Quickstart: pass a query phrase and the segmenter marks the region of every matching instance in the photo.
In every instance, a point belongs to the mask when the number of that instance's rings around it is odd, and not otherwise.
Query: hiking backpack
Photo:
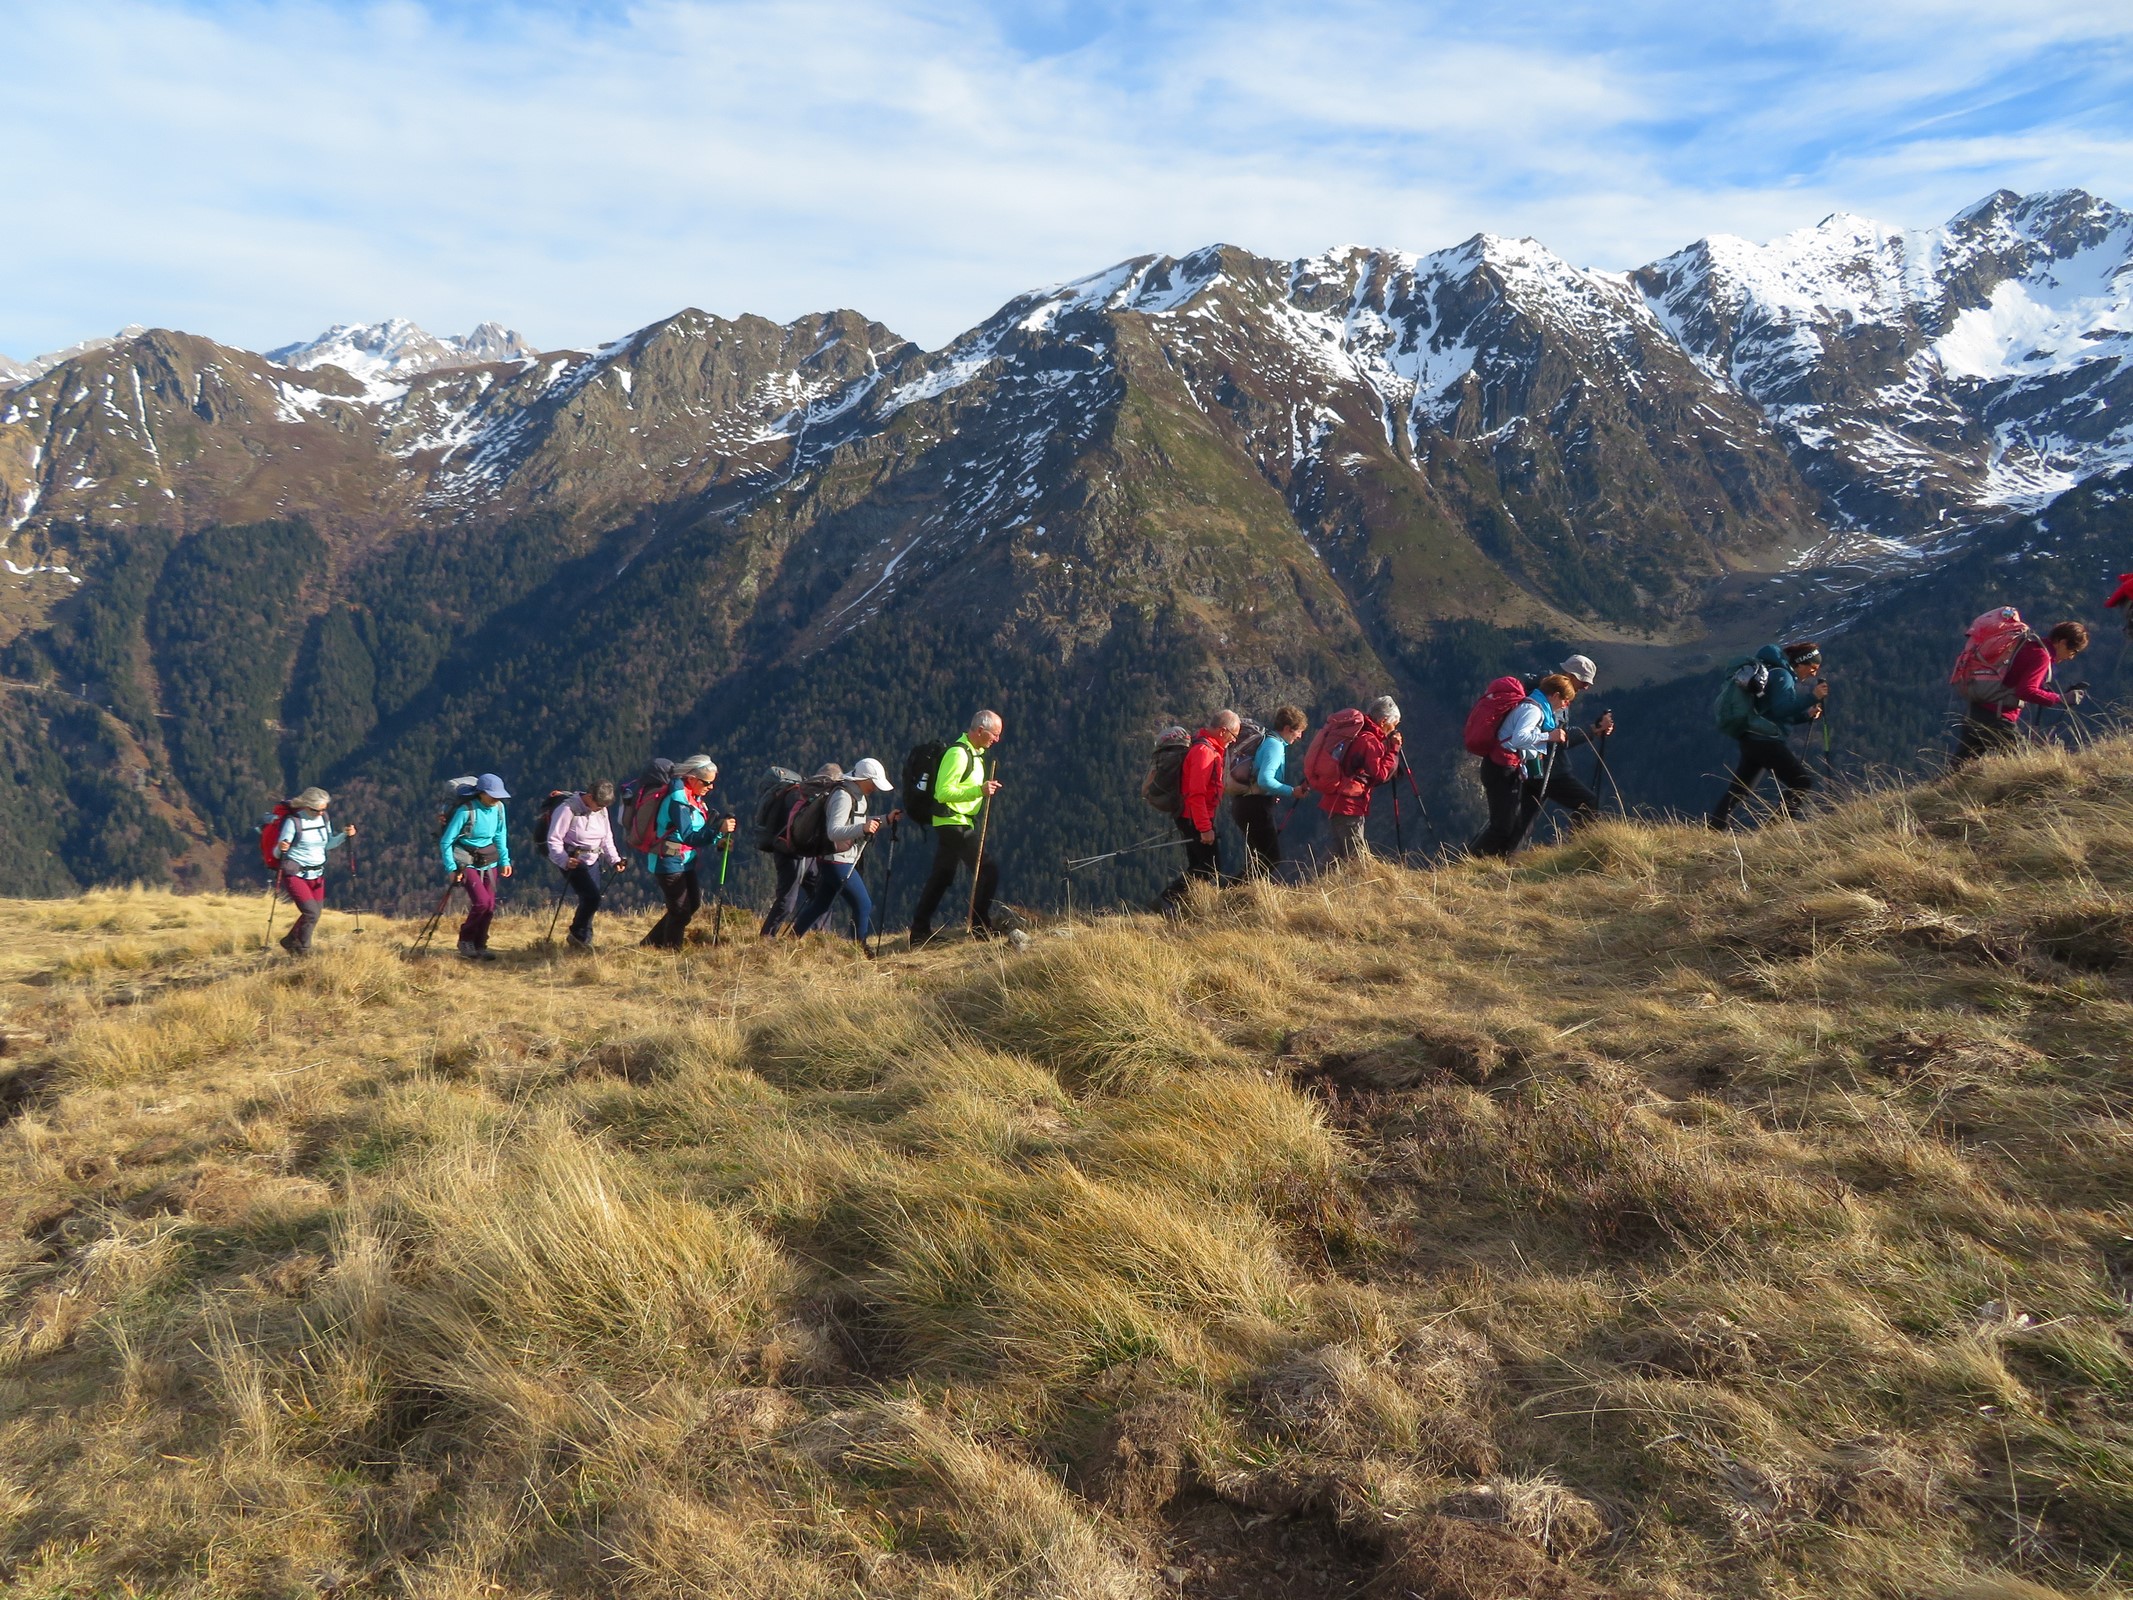
[[[2017,608],[2006,605],[1981,614],[1971,625],[1949,681],[1969,703],[1985,706],[2006,706],[2011,700],[2005,685],[2005,675],[2022,645],[2036,641],[2038,636],[2025,624]]]
[[[1368,725],[1368,719],[1360,709],[1348,708],[1335,713],[1312,739],[1304,760],[1304,779],[1308,787],[1319,794],[1334,794],[1344,788],[1349,780],[1343,768],[1347,750]]]
[[[1518,676],[1504,676],[1492,681],[1468,713],[1463,730],[1463,745],[1470,754],[1502,764],[1515,764],[1515,758],[1507,762],[1499,740],[1499,734],[1504,718],[1530,694],[1527,685]]]
[[[545,856],[547,849],[547,842],[554,812],[557,807],[570,799],[575,792],[559,789],[551,789],[541,800],[534,816],[532,838],[533,854]]]
[[[903,809],[913,821],[930,826],[946,814],[934,798],[933,791],[941,764],[948,748],[948,742],[936,740],[915,745],[904,757],[900,777]]]
[[[259,830],[259,845],[262,862],[270,873],[281,871],[281,863],[276,851],[282,825],[293,813],[293,808],[285,801],[278,801],[263,819]]]
[[[1250,718],[1243,718],[1238,734],[1224,760],[1225,791],[1235,794],[1257,794],[1256,768],[1257,758],[1267,736],[1265,727]]]
[[[623,784],[618,797],[623,821],[623,847],[636,854],[650,856],[658,853],[657,819],[660,806],[673,781],[674,763],[666,758],[654,758],[639,776]]]
[[[803,858],[818,858],[832,855],[837,847],[830,839],[827,828],[827,801],[835,785],[820,785],[810,781],[803,784],[798,802],[791,809],[778,846],[780,852]]]
[[[1183,814],[1182,770],[1185,757],[1193,741],[1193,736],[1184,727],[1172,726],[1160,731],[1151,754],[1150,764],[1142,785],[1142,796],[1153,809],[1175,819]]]
[[[769,768],[770,780],[759,792],[751,824],[755,848],[765,853],[778,852],[782,847],[780,842],[794,809],[792,797],[804,782],[801,773],[772,764]]]
[[[1768,664],[1753,656],[1737,660],[1728,666],[1726,681],[1714,703],[1714,721],[1719,731],[1727,737],[1738,739],[1747,736],[1750,722],[1759,712],[1761,698],[1767,688],[1772,670]]]

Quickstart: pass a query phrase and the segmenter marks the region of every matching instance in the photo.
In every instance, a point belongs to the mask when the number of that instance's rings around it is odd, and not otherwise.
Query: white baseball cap
[[[862,781],[871,784],[875,790],[885,792],[893,790],[895,786],[889,779],[883,766],[877,759],[871,757],[859,760],[846,776],[847,781]]]
[[[1593,661],[1588,657],[1581,654],[1574,654],[1567,657],[1559,666],[1558,671],[1590,687],[1596,682],[1597,669]]]

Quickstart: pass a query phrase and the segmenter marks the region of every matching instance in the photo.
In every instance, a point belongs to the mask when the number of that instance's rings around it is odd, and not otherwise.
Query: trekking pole
[[[567,879],[565,889],[559,890],[552,913],[550,926],[544,939],[544,943],[553,945],[554,932],[567,891],[568,886]]]
[[[449,903],[454,884],[448,882],[435,910],[408,949],[407,954],[411,956],[424,949],[434,933]]]
[[[263,951],[271,946],[273,925],[278,907],[278,900],[280,892],[280,876],[278,872],[270,886],[270,898],[269,915],[266,934],[262,944]]]
[[[362,931],[360,916],[360,877],[358,867],[356,839],[352,834],[348,839],[350,878],[350,906],[356,933],[360,935]]]
[[[1425,801],[1419,789],[1419,785],[1403,752],[1400,763],[1400,770],[1406,777],[1417,804],[1418,813],[1430,837],[1433,849],[1440,848],[1442,842]]]
[[[872,951],[878,957],[881,935],[888,916],[890,890],[893,885],[897,843],[900,833],[900,818],[889,823],[889,845],[885,870],[882,881],[881,904],[876,913]]]
[[[1404,831],[1402,820],[1401,804],[1399,800],[1397,782],[1388,786],[1392,795],[1395,818],[1396,852],[1403,865],[1405,864]]]
[[[982,870],[985,843],[989,822],[991,795],[987,793],[981,803],[980,824],[974,862],[969,911],[969,923],[975,925],[979,886]],[[992,774],[996,767],[996,760],[985,762],[984,769],[987,783],[992,781]]]
[[[722,923],[724,904],[724,893],[730,859],[733,834],[722,832],[718,848],[720,852],[720,869],[714,901],[713,930],[713,948],[719,947],[722,941]]]
[[[1605,753],[1607,742],[1611,737],[1611,733],[1598,735],[1595,744],[1595,784],[1603,774],[1616,799],[1618,814],[1627,818],[1626,802],[1617,782],[1613,777],[1611,766],[1606,762]]]

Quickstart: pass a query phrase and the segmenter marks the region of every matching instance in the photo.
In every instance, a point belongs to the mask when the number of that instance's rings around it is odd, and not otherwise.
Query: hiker
[[[803,858],[781,853],[774,857],[775,883],[773,901],[759,928],[759,937],[769,939],[796,923],[810,904],[822,878],[822,862],[820,858]]]
[[[1364,831],[1374,789],[1394,778],[1401,761],[1400,708],[1391,696],[1379,696],[1361,711],[1350,709],[1335,714],[1314,739],[1306,755],[1305,774],[1326,817],[1335,862],[1363,858],[1370,854]]]
[[[998,879],[997,856],[982,854],[979,825],[982,810],[1001,787],[985,755],[1004,735],[1004,722],[997,712],[985,709],[973,718],[966,733],[945,747],[931,784],[932,825],[936,841],[934,862],[913,911],[909,948],[918,950],[933,940],[932,920],[940,902],[955,881],[960,867],[968,866],[973,872],[974,895],[970,915],[971,936],[983,939],[991,935],[990,910]]]
[[[1998,673],[1980,666],[1963,686],[1966,697],[1965,717],[1950,764],[1951,772],[1986,754],[2006,752],[2017,745],[2023,704],[2080,707],[2089,687],[2083,682],[2060,691],[2048,686],[2056,668],[2074,659],[2089,647],[2089,632],[2084,624],[2069,619],[2054,626],[2041,638],[2025,627]],[[1966,672],[1962,663],[1958,663],[1959,678]]]
[[[1543,804],[1552,798],[1572,811],[1572,828],[1598,814],[1598,797],[1570,774],[1560,755],[1570,744],[1571,730],[1566,726],[1567,711],[1578,693],[1577,680],[1564,672],[1545,674],[1529,693],[1503,713],[1479,772],[1489,811],[1489,824],[1470,844],[1469,853],[1478,856],[1509,856],[1518,848]]]
[[[335,833],[324,816],[332,800],[327,791],[312,785],[287,801],[288,814],[283,820],[273,849],[280,883],[298,913],[297,920],[279,942],[284,951],[295,956],[309,956],[313,933],[323,908],[326,855],[356,835],[355,825]]]
[[[820,858],[801,856],[790,850],[787,834],[800,808],[818,792],[842,779],[842,771],[833,763],[827,763],[808,779],[796,771],[773,764],[769,769],[772,782],[759,794],[753,827],[755,848],[773,857],[775,884],[772,901],[759,928],[759,938],[770,939],[797,921],[811,901],[820,877]]]
[[[440,854],[452,881],[465,889],[470,907],[458,934],[458,953],[463,959],[491,961],[497,958],[488,948],[488,936],[495,912],[499,877],[509,879],[513,872],[504,802],[511,798],[499,775],[485,772],[477,777],[474,792],[455,807],[441,835]]]
[[[1283,705],[1274,712],[1271,725],[1253,742],[1249,733],[1232,748],[1228,763],[1228,776],[1239,783],[1242,791],[1233,794],[1230,804],[1231,818],[1245,838],[1251,870],[1270,877],[1281,860],[1280,829],[1275,820],[1276,801],[1296,795],[1303,786],[1286,781],[1287,755],[1308,728],[1308,716],[1295,705]],[[1248,761],[1248,772],[1239,772],[1239,766]]]
[[[717,818],[706,800],[717,779],[718,768],[708,755],[697,754],[678,764],[656,816],[656,848],[647,855],[647,865],[662,893],[667,910],[641,942],[645,947],[677,950],[683,947],[686,930],[703,902],[697,871],[697,853],[710,842],[710,836],[731,833],[737,825],[734,817]]]
[[[1727,787],[1708,819],[1712,830],[1726,830],[1732,810],[1753,791],[1765,770],[1779,778],[1783,814],[1796,819],[1814,777],[1788,744],[1790,729],[1821,718],[1829,684],[1819,681],[1823,657],[1817,643],[1805,641],[1783,646],[1765,645],[1752,657],[1734,664],[1714,712],[1719,730],[1738,741],[1740,752]]]
[[[1195,733],[1180,767],[1180,806],[1176,824],[1186,847],[1186,867],[1163,891],[1156,905],[1159,910],[1174,911],[1185,897],[1193,880],[1217,883],[1220,878],[1219,847],[1215,828],[1224,787],[1227,752],[1241,730],[1242,720],[1234,710],[1223,709]]]
[[[866,847],[885,822],[895,820],[899,812],[880,819],[869,814],[872,794],[893,792],[894,787],[880,761],[870,757],[858,761],[831,790],[825,800],[824,831],[828,842],[836,847],[832,855],[819,859],[818,884],[808,905],[792,927],[795,938],[808,934],[828,916],[841,896],[850,905],[855,921],[855,937],[864,949],[872,929],[873,907],[859,866]]]
[[[626,870],[627,862],[615,842],[609,810],[615,799],[615,786],[604,779],[562,798],[552,809],[545,839],[546,852],[579,900],[567,937],[567,947],[587,952],[593,948],[592,925],[604,897],[603,870]]]
[[[2107,608],[2114,609],[2123,608],[2123,620],[2129,639],[2133,639],[2133,572],[2119,575],[2115,589],[2104,603]]]

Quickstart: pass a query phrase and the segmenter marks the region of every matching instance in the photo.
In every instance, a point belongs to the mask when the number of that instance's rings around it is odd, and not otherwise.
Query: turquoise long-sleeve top
[[[1280,797],[1288,797],[1296,793],[1296,787],[1284,781],[1288,744],[1270,730],[1263,736],[1255,754],[1253,780],[1259,792]]]
[[[454,844],[462,844],[471,849],[494,845],[497,851],[497,866],[508,867],[512,864],[507,830],[506,807],[502,802],[486,806],[470,800],[455,811],[441,836],[440,853],[445,870],[450,873],[460,870],[452,858]]]

